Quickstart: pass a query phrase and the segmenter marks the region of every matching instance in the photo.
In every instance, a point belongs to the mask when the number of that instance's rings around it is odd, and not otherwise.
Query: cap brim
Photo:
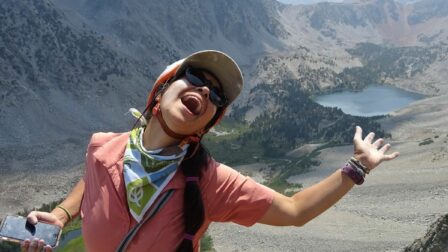
[[[219,51],[213,50],[206,50],[197,52],[185,58],[176,72],[182,71],[188,66],[203,69],[208,71],[214,75],[222,85],[223,91],[229,102],[229,104],[235,100],[240,93],[243,87],[243,79],[242,74],[240,69],[236,63],[231,57],[224,53]]]

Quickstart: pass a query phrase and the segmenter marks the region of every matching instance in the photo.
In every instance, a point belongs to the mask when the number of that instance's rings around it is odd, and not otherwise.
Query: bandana
[[[145,149],[142,142],[144,127],[140,127],[131,131],[124,155],[124,163],[123,172],[126,188],[129,210],[134,219],[139,222],[158,196],[173,177],[179,165],[187,152],[188,144],[181,147],[169,147],[150,151]],[[165,155],[166,152],[170,152],[172,154]]]

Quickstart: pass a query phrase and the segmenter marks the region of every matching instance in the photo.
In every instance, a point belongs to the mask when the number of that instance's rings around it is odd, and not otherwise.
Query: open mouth
[[[197,97],[193,96],[185,96],[181,98],[181,100],[184,105],[191,113],[195,115],[199,115],[201,111],[202,107],[200,100]]]

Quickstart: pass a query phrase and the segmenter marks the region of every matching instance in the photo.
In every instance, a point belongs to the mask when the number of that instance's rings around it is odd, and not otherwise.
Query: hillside
[[[387,136],[375,120],[377,118],[357,117],[344,114],[340,109],[324,107],[316,103],[307,96],[309,95],[301,90],[297,80],[286,80],[275,85],[261,84],[251,90],[247,104],[234,107],[230,118],[239,123],[228,126],[221,126],[216,128],[229,132],[241,125],[245,129],[227,134],[222,137],[213,137],[211,142],[206,142],[214,155],[219,160],[223,160],[232,165],[255,162],[259,159],[268,158],[282,158],[289,151],[308,143],[333,144],[350,144],[353,137],[352,132],[354,125],[360,125],[367,131],[375,131],[381,137]],[[259,109],[260,114],[248,125],[244,120],[248,112],[255,109]],[[266,100],[270,105],[263,104]],[[234,146],[229,150],[227,146]]]
[[[163,66],[191,52],[203,49],[217,49],[225,51],[236,58],[239,63],[247,63],[251,61],[250,55],[261,53],[274,48],[284,48],[281,39],[289,36],[279,20],[281,4],[273,0],[223,1],[204,1],[194,0],[187,3],[180,0],[175,0],[168,3],[157,1],[115,1],[111,4],[107,1],[86,1],[54,0],[55,5],[65,13],[73,23],[80,25],[81,21],[91,29],[105,36],[110,44],[117,50],[124,52],[131,57],[149,62],[153,69],[149,71],[159,72]]]
[[[243,104],[250,99],[249,91],[259,84],[273,84],[294,78],[303,91],[311,93],[327,92],[342,88],[359,88],[375,82],[390,84],[429,95],[436,95],[448,92],[443,82],[446,78],[446,52],[444,31],[446,14],[444,1],[428,0],[410,5],[384,0],[367,1],[357,4],[322,3],[304,6],[285,5],[272,0],[191,2],[186,5],[179,0],[173,1],[168,8],[160,2],[134,1],[115,1],[111,4],[103,2],[55,0],[51,1],[27,1],[19,3],[8,0],[2,2],[0,12],[2,20],[0,60],[4,66],[1,70],[2,106],[0,113],[3,122],[0,127],[5,134],[0,134],[1,147],[11,143],[30,144],[58,141],[68,137],[85,137],[96,129],[123,129],[126,125],[123,115],[129,106],[142,106],[145,92],[156,75],[166,64],[195,50],[209,48],[225,50],[242,65],[247,85],[239,102]],[[396,19],[408,20],[406,31],[414,37],[427,38],[425,42],[409,40],[414,45],[395,43],[382,35],[382,31],[398,29]],[[33,130],[23,125],[32,120],[39,127]],[[19,105],[27,101],[31,109],[25,110]],[[118,93],[124,102],[112,102]],[[422,34],[421,25],[428,26]],[[434,25],[436,19],[443,23]],[[344,34],[350,30],[350,37]],[[372,64],[385,67],[380,69]],[[103,100],[111,101],[104,105]],[[370,42],[372,50],[367,49]]]
[[[86,137],[92,130],[111,129],[110,125],[123,128],[128,122],[123,121],[123,114],[126,110],[126,105],[137,105],[133,100],[136,96],[132,90],[144,91],[148,77],[142,65],[122,57],[104,43],[104,39],[93,31],[85,29],[77,30],[67,25],[63,13],[57,12],[51,2],[33,1],[1,1],[0,6],[0,18],[2,22],[0,29],[0,62],[3,67],[0,70],[1,101],[0,112],[1,124],[0,145],[2,164],[0,168],[1,172],[12,171],[18,162],[26,162],[28,158],[32,158],[34,164],[26,164],[31,167],[56,169],[73,165],[81,161],[83,150],[76,150],[73,156],[67,156],[72,146],[78,147],[86,143]],[[57,155],[51,167],[35,158],[48,155],[60,149],[62,156]],[[121,102],[109,102],[117,99],[121,93]],[[145,95],[136,95],[142,99]],[[129,83],[125,86],[125,81]]]
[[[325,252],[346,251],[401,251],[418,239],[409,251],[446,251],[443,246],[446,241],[446,220],[448,196],[448,127],[448,95],[419,100],[379,121],[384,130],[393,136],[389,141],[394,149],[401,153],[397,159],[382,164],[369,174],[364,184],[354,188],[335,205],[324,213],[302,227],[275,227],[259,224],[249,228],[230,223],[217,223],[212,225],[210,230],[217,251],[321,251]],[[301,174],[289,177],[287,181],[291,183],[299,183],[306,187],[313,185],[331,174],[344,163],[353,151],[353,146],[347,145],[321,150],[315,159],[319,161]],[[254,178],[265,178],[265,163],[251,163],[251,171]],[[248,170],[246,165],[243,170]],[[428,228],[437,221],[430,229]]]

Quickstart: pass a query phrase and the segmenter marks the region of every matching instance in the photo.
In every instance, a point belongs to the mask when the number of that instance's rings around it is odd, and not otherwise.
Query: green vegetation
[[[360,89],[375,83],[383,83],[386,78],[407,78],[412,77],[428,68],[430,64],[434,62],[441,53],[438,47],[427,48],[421,47],[390,47],[378,45],[371,43],[360,43],[355,48],[346,50],[352,55],[360,58],[363,63],[363,67],[346,68],[335,77],[336,83],[340,83],[342,87],[353,89]]]
[[[355,125],[360,125],[366,131],[375,131],[379,137],[388,137],[375,120],[381,117],[374,118],[345,115],[340,109],[324,107],[311,100],[308,94],[300,90],[300,83],[294,80],[288,80],[274,86],[265,84],[259,85],[250,91],[260,96],[267,93],[274,104],[273,108],[268,108],[250,124],[243,122],[243,117],[249,106],[235,108],[229,119],[224,121],[218,130],[230,133],[226,135],[218,136],[209,134],[204,140],[205,144],[216,159],[229,165],[238,165],[256,162],[270,162],[276,159],[284,159],[285,153],[308,143],[337,144],[351,144]]]
[[[431,138],[428,138],[424,139],[421,143],[420,141],[419,146],[427,145],[430,144],[434,142]]]
[[[73,239],[68,242],[64,247],[56,249],[56,252],[77,252],[86,251],[83,240],[82,236],[80,236],[78,237]]]
[[[5,242],[1,242],[0,245],[0,252],[19,252],[20,250],[20,248],[17,244],[13,243]]]
[[[211,236],[206,232],[202,238],[200,242],[200,251],[203,252],[212,252],[216,251],[213,246],[213,240]]]

